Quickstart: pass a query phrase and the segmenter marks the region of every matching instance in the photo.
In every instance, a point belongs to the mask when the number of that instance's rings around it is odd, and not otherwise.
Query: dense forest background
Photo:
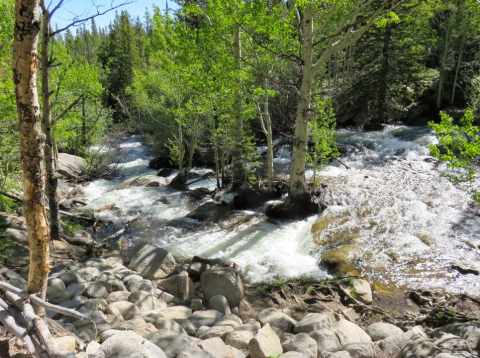
[[[192,0],[179,2],[179,9],[173,12],[155,7],[147,11],[143,19],[132,19],[127,12],[119,10],[109,28],[98,28],[93,20],[55,36],[50,45],[50,82],[54,139],[57,150],[89,158],[92,154],[88,148],[127,130],[144,133],[157,154],[166,158],[166,164],[189,168],[197,161],[214,165],[222,172],[234,150],[241,150],[244,163],[254,163],[258,160],[254,147],[272,137],[292,135],[305,63],[302,59],[302,44],[298,37],[300,23],[294,2],[266,1],[245,2]],[[326,134],[341,126],[376,129],[383,123],[404,123],[408,125],[425,125],[431,120],[439,120],[440,110],[459,120],[469,106],[477,119],[480,112],[480,4],[475,0],[409,0],[377,19],[361,38],[332,54],[315,77],[312,93],[312,107],[316,109],[310,119],[309,133],[320,159],[310,152],[310,160],[316,163],[336,151],[328,150],[335,140]],[[11,192],[19,189],[20,169],[16,105],[11,71],[14,15],[14,0],[5,0],[0,5],[0,189]],[[334,27],[323,29],[312,50],[320,56],[327,49],[329,39],[336,35]],[[6,210],[14,204],[5,197],[0,197],[0,209]],[[329,14],[317,12],[319,22]],[[375,0],[367,6],[378,7]],[[238,116],[243,119],[239,128]]]

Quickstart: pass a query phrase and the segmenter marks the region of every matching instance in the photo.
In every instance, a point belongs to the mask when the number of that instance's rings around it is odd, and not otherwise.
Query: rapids
[[[340,159],[349,169],[335,161],[321,172],[321,181],[325,187],[323,197],[328,206],[319,218],[311,217],[302,221],[274,221],[266,218],[261,207],[254,211],[239,211],[233,218],[212,224],[205,224],[183,217],[202,203],[195,202],[167,186],[154,188],[136,187],[111,191],[116,185],[131,177],[157,172],[148,169],[149,153],[140,136],[132,136],[121,143],[121,151],[124,163],[121,177],[112,181],[98,180],[91,183],[84,190],[89,203],[82,211],[95,212],[105,205],[115,203],[119,209],[115,212],[102,212],[95,214],[119,224],[135,218],[140,213],[145,214],[123,238],[127,242],[149,241],[160,245],[180,258],[188,259],[195,255],[231,260],[242,266],[243,275],[250,282],[270,281],[301,276],[327,277],[327,272],[319,265],[323,252],[347,245],[355,245],[355,254],[351,258],[358,271],[366,273],[370,279],[386,287],[392,284],[404,288],[444,288],[451,292],[479,292],[480,278],[473,274],[462,275],[451,266],[459,262],[479,269],[480,221],[479,211],[466,191],[454,186],[441,176],[442,167],[429,154],[428,145],[436,140],[428,127],[386,126],[382,132],[337,131],[337,143],[345,152]],[[288,172],[290,153],[288,147],[282,147],[274,160],[276,172]],[[211,190],[215,188],[215,179],[195,183],[192,188],[204,187]],[[323,229],[313,237],[311,230],[316,221]],[[208,169],[196,168],[195,173],[204,174]],[[307,177],[313,173],[307,170]]]

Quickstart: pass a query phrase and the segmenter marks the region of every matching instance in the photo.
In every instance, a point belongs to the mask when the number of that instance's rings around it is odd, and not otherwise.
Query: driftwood
[[[54,311],[60,313],[82,319],[88,319],[86,316],[74,310],[54,305],[47,302],[42,299],[35,294],[30,294],[5,282],[0,281],[0,289],[3,290],[3,298],[0,298],[0,320],[7,329],[10,332],[22,341],[25,347],[30,354],[37,358],[75,358],[74,354],[62,349],[53,337],[46,322],[35,313],[31,303],[33,303],[50,311]],[[18,312],[21,312],[22,317],[18,318]]]

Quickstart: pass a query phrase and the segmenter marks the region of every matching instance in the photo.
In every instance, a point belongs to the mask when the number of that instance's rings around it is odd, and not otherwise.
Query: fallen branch
[[[332,158],[341,164],[348,170],[352,169],[344,163],[339,159],[337,158]]]
[[[9,198],[20,203],[23,203],[23,199],[22,198],[18,196],[7,192],[2,190],[0,190],[0,194]]]
[[[209,181],[214,174],[215,173],[207,173],[205,174],[199,178],[190,182],[186,183],[187,186],[192,184],[208,179]]]

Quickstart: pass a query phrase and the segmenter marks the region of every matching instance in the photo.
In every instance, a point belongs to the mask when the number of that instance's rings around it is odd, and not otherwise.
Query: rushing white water
[[[461,275],[450,267],[458,261],[478,268],[480,237],[478,233],[480,218],[468,194],[452,185],[441,176],[441,168],[429,157],[428,145],[436,140],[428,128],[415,128],[403,126],[386,126],[383,131],[363,133],[343,130],[337,132],[337,141],[347,152],[340,159],[349,169],[335,162],[322,171],[321,175],[324,186],[324,200],[329,205],[319,220],[324,222],[322,229],[314,238],[327,246],[315,245],[311,229],[318,218],[314,217],[301,221],[276,221],[267,219],[261,212],[240,211],[232,218],[216,223],[205,224],[183,217],[202,203],[193,201],[168,187],[147,188],[135,187],[119,190],[110,190],[123,181],[134,176],[157,173],[147,168],[149,158],[139,136],[132,136],[122,143],[124,162],[123,177],[112,181],[98,180],[87,186],[85,195],[90,204],[83,210],[93,212],[108,204],[115,203],[119,211],[98,213],[103,218],[122,223],[144,214],[125,238],[131,242],[142,240],[157,243],[181,258],[190,258],[194,255],[232,260],[242,266],[245,277],[252,282],[266,281],[303,275],[325,277],[326,273],[319,265],[322,252],[353,244],[356,252],[352,257],[356,267],[378,281],[383,283],[394,282],[399,286],[420,287],[443,287],[453,292],[479,290],[480,279],[473,274]],[[282,147],[275,160],[276,170],[284,172],[290,161],[288,147]],[[216,183],[214,179],[197,182],[192,188],[204,187],[214,190]],[[194,169],[199,174],[206,173],[207,169]]]

